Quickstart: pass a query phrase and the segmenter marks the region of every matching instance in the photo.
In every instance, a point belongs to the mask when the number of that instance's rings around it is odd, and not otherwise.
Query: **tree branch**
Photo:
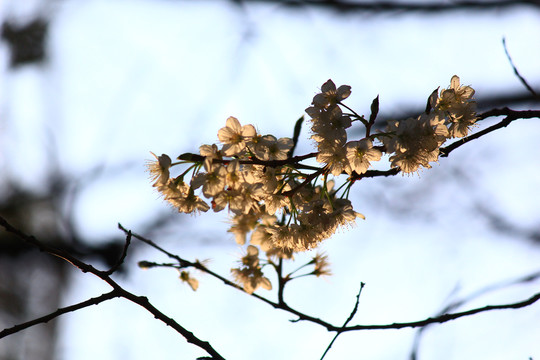
[[[513,62],[506,45],[506,39],[503,37],[502,41],[505,53],[509,62],[512,67],[515,74],[521,82],[534,97],[538,99],[539,97],[534,90],[528,83],[525,79],[519,72],[517,68]]]
[[[308,7],[315,7],[332,10],[343,13],[395,13],[399,14],[406,13],[447,13],[451,11],[476,11],[511,8],[521,6],[528,6],[534,8],[540,7],[540,2],[537,0],[525,0],[459,1],[446,2],[408,1],[401,2],[395,1],[383,1],[357,2],[341,0],[286,0],[282,1],[270,0],[231,0],[235,3],[242,5],[249,3],[256,2],[278,3],[279,5],[291,8]]]
[[[537,293],[529,298],[518,302],[499,305],[490,305],[461,312],[444,314],[436,317],[430,317],[426,319],[417,321],[401,323],[397,323],[382,325],[358,325],[345,328],[340,331],[344,332],[346,331],[367,330],[372,330],[395,329],[422,327],[431,324],[438,323],[442,323],[457,319],[462,317],[474,315],[479,313],[491,311],[495,310],[514,309],[522,308],[531,305],[540,300],[540,293]]]
[[[515,111],[505,107],[501,109],[494,109],[479,115],[478,121],[491,117],[498,116],[506,116],[503,120],[496,124],[474,134],[463,138],[447,146],[440,149],[440,157],[447,157],[450,152],[463,145],[482,136],[501,128],[508,126],[513,121],[519,119],[540,118],[540,110]]]
[[[173,319],[164,314],[152,305],[146,297],[136,295],[128,291],[123,288],[111,278],[107,271],[102,271],[98,270],[92,266],[83,262],[66,252],[52,247],[42,243],[32,236],[27,235],[10,225],[4,218],[0,216],[0,224],[5,230],[14,234],[22,240],[36,247],[41,251],[45,252],[58,257],[68,262],[83,272],[92,274],[99,278],[111,286],[113,290],[109,295],[114,293],[115,297],[121,297],[131,301],[142,307],[152,314],[156,318],[172,328],[182,335],[187,341],[203,349],[214,359],[224,359],[211,345],[210,343],[199,339],[194,334],[183,327]],[[86,306],[90,306],[92,299],[82,303]],[[33,321],[32,326],[43,321],[34,322]],[[125,248],[127,252],[127,244]],[[26,328],[27,326],[20,329]]]
[[[97,305],[103,302],[121,296],[116,290],[111,291],[111,292],[103,294],[99,297],[91,298],[85,301],[69,306],[59,309],[49,314],[33,320],[13,326],[14,327],[3,329],[5,330],[0,331],[0,339],[7,336],[18,332],[41,323],[46,323],[55,318],[64,314],[85,308],[93,305]]]
[[[356,302],[353,309],[351,313],[347,319],[342,326],[342,328],[345,328],[348,323],[352,320],[358,309],[360,297],[363,287],[364,289],[365,283],[361,282],[359,291],[356,297]],[[343,332],[338,330],[336,334],[330,343],[321,357],[320,360],[323,360],[326,355],[331,348],[333,344],[336,340],[338,336]]]
[[[365,325],[345,326],[350,321],[356,312],[361,291],[363,287],[363,282],[357,297],[357,302],[353,311],[343,326],[336,326],[320,319],[303,313],[291,307],[282,299],[278,302],[274,302],[254,293],[249,295],[266,303],[276,309],[280,309],[299,317],[291,322],[308,321],[317,324],[325,328],[329,331],[333,331],[339,334],[344,332],[362,330],[375,330],[411,328],[422,327],[430,324],[447,322],[453,320],[463,317],[494,310],[513,309],[522,308],[531,305],[540,300],[540,292],[534,295],[528,299],[514,303],[498,305],[490,305],[461,312],[453,313],[448,313],[438,316],[412,322],[375,325]],[[220,280],[226,285],[234,288],[247,294],[243,288],[210,270],[199,262],[191,262],[169,252],[160,247],[152,241],[134,233],[133,237],[140,240],[162,252],[168,256],[176,260],[185,267],[191,266]],[[129,231],[119,224],[119,228],[127,233]]]

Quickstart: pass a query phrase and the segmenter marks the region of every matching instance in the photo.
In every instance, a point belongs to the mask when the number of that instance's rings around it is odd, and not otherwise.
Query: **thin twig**
[[[302,9],[302,7],[311,7],[331,10],[347,14],[356,13],[385,14],[429,13],[447,13],[453,11],[484,11],[494,9],[500,9],[511,8],[521,6],[529,6],[533,8],[538,8],[540,4],[537,0],[497,0],[475,1],[454,1],[450,2],[422,1],[374,1],[368,2],[336,0],[250,0],[235,0],[238,4],[256,2],[277,3],[281,6],[285,6],[295,9]]]
[[[117,297],[121,297],[131,301],[142,307],[152,314],[155,318],[161,321],[175,330],[179,333],[189,342],[203,349],[215,359],[225,359],[207,342],[199,339],[194,334],[183,327],[173,319],[164,314],[152,305],[146,297],[142,296],[138,296],[126,290],[113,280],[107,272],[98,270],[91,265],[87,264],[63,250],[56,249],[39,241],[34,237],[25,234],[8,223],[4,218],[0,216],[0,224],[5,230],[14,234],[20,239],[36,247],[42,251],[58,257],[66,261],[85,273],[91,273],[111,286]]]
[[[528,283],[537,280],[540,276],[540,270],[512,280],[497,283],[489,285],[470,294],[462,298],[451,302],[439,311],[438,316],[441,316],[477,298],[486,294],[487,293],[501,289],[505,289],[511,286]],[[425,326],[420,328],[415,335],[413,347],[410,358],[412,360],[416,360],[419,346],[422,334],[429,327]]]
[[[115,265],[112,266],[109,270],[105,272],[105,274],[110,275],[117,271],[124,261],[127,255],[127,252],[131,242],[131,238],[132,238],[131,232],[129,232],[126,236],[125,244],[121,256],[118,260]]]
[[[209,269],[199,262],[192,262],[173,254],[162,248],[153,241],[135,233],[133,233],[133,237],[151,246],[175,260],[183,267],[193,267],[220,280],[226,285],[232,287],[257,299],[266,303],[276,309],[280,309],[290,313],[298,317],[297,319],[291,320],[291,322],[308,321],[319,325],[325,328],[329,331],[336,331],[340,328],[323,320],[303,313],[289,306],[285,301],[279,302],[275,302],[268,299],[255,293],[249,294],[239,285],[216,273]],[[127,232],[128,230],[124,228],[121,224],[117,224],[122,231]]]
[[[343,325],[342,328],[346,327],[348,323],[352,320],[358,309],[360,297],[363,287],[364,289],[365,283],[363,282],[360,283],[360,288],[358,293],[356,296],[356,302],[353,309],[351,313]],[[341,333],[339,330],[336,334],[330,343],[327,347],[320,359],[321,360],[323,360],[337,338]]]
[[[478,119],[482,120],[488,117],[499,116],[507,116],[498,123],[483,130],[458,140],[447,146],[440,149],[440,157],[447,157],[451,151],[469,142],[496,130],[508,126],[511,122],[519,119],[540,118],[540,110],[534,110],[516,111],[506,108],[501,109],[495,109],[480,115]]]
[[[512,67],[515,74],[519,79],[523,85],[527,88],[528,91],[536,97],[538,98],[539,97],[534,90],[528,83],[525,79],[519,72],[517,68],[513,62],[506,45],[506,39],[503,37],[502,41],[505,53]]]
[[[471,309],[466,311],[454,313],[450,313],[417,321],[401,323],[397,323],[382,325],[361,325],[351,326],[344,329],[341,331],[372,330],[395,329],[411,328],[422,327],[430,324],[439,323],[443,323],[463,317],[474,315],[480,313],[496,310],[513,309],[522,308],[533,304],[540,300],[540,293],[537,293],[527,299],[513,303],[497,305],[488,305],[483,307]]]
[[[67,313],[82,309],[93,305],[97,305],[105,301],[115,298],[120,297],[120,295],[116,290],[112,290],[111,292],[103,294],[99,297],[91,298],[85,301],[62,308],[59,309],[49,314],[33,320],[13,326],[14,327],[3,329],[5,330],[0,331],[0,339],[7,336],[18,332],[41,323],[46,323],[55,318]]]

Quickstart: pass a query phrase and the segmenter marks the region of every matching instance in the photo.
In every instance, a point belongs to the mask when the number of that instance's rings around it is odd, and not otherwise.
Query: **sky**
[[[0,166],[15,175],[23,185],[38,189],[50,163],[44,148],[55,147],[61,171],[84,181],[100,165],[103,173],[84,186],[74,205],[74,216],[78,230],[95,242],[118,233],[117,222],[135,231],[154,213],[171,211],[152,188],[144,167],[152,152],[174,156],[217,141],[217,133],[229,115],[277,137],[291,136],[295,122],[327,79],[353,87],[348,104],[365,115],[374,96],[380,96],[381,115],[424,107],[428,95],[438,87],[447,87],[453,74],[476,89],[477,97],[502,91],[523,91],[504,54],[503,36],[515,63],[534,87],[540,83],[540,42],[533,36],[540,33],[539,13],[527,9],[440,15],[341,15],[319,9],[293,10],[271,4],[251,4],[240,9],[224,1],[61,1],[51,8],[50,59],[45,67],[29,67],[1,73],[0,100],[2,119]],[[340,325],[350,313],[361,281],[366,283],[353,324],[380,324],[424,319],[437,313],[445,305],[483,287],[538,271],[539,246],[495,229],[478,210],[482,206],[524,228],[539,228],[537,188],[540,173],[534,171],[540,151],[535,137],[540,125],[533,119],[520,121],[461,148],[418,176],[368,180],[355,186],[353,197],[354,208],[368,218],[352,229],[338,233],[322,246],[331,260],[333,276],[326,279],[301,279],[286,290],[291,306]],[[174,270],[136,270],[137,260],[168,261],[163,255],[149,249],[135,251],[127,260],[133,270],[121,283],[138,294],[147,295],[153,304],[230,359],[318,359],[334,335],[314,324],[289,322],[293,317],[226,287],[207,275],[199,275],[200,287],[196,293],[180,282]],[[124,301],[112,301],[61,318],[59,354],[61,359],[193,359],[204,354],[143,310]],[[427,328],[420,346],[420,359],[538,358],[539,306],[519,310],[494,312]],[[178,227],[153,239],[187,259],[211,259],[211,268],[226,275],[242,251],[227,230],[227,216],[207,213],[196,217],[178,214]],[[325,359],[407,359],[411,351],[414,329],[346,333],[340,336]],[[107,292],[106,285],[74,270],[64,306]],[[539,281],[523,286],[514,286],[476,298],[461,309],[524,299],[537,291]],[[15,1],[3,0],[3,13],[31,11]],[[305,128],[297,150],[298,154],[314,151]],[[7,54],[2,48],[2,62],[7,68]]]

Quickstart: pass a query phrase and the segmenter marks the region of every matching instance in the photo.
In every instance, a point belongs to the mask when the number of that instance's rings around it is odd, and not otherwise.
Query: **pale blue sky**
[[[311,9],[303,13],[268,4],[249,5],[242,11],[224,1],[62,1],[54,13],[50,39],[51,59],[46,68],[28,68],[2,74],[0,90],[2,121],[0,164],[29,186],[39,186],[39,174],[45,172],[47,157],[40,149],[47,145],[46,129],[54,135],[62,169],[76,178],[101,163],[109,173],[126,164],[135,165],[113,177],[98,179],[77,198],[75,215],[78,228],[96,241],[116,233],[117,222],[137,232],[137,226],[153,213],[167,208],[151,187],[143,166],[151,151],[173,156],[198,149],[199,144],[217,142],[217,132],[231,115],[277,137],[292,135],[293,125],[326,79],[353,86],[349,104],[360,113],[367,113],[372,99],[379,93],[382,113],[398,113],[403,108],[424,107],[428,95],[439,86],[446,87],[455,73],[480,94],[522,89],[505,57],[501,39],[505,36],[514,61],[533,86],[540,83],[539,13],[521,9],[486,15],[455,13],[443,16],[336,15],[331,12]],[[538,120],[523,120],[457,151],[419,176],[369,180],[355,185],[354,206],[368,218],[347,232],[339,233],[325,244],[335,275],[328,279],[303,279],[287,290],[291,306],[339,324],[349,316],[360,281],[367,282],[354,323],[368,324],[418,320],[436,314],[458,285],[458,298],[490,283],[513,278],[538,270],[539,247],[492,231],[483,218],[473,216],[478,202],[525,226],[538,225],[538,172],[531,171],[540,154],[535,135],[540,131]],[[174,271],[134,269],[123,283],[137,293],[146,294],[156,306],[212,345],[227,359],[319,359],[333,335],[314,324],[289,322],[293,317],[226,287],[208,276],[200,276],[200,289],[195,293],[179,282]],[[60,353],[63,359],[191,359],[205,354],[141,309],[122,301],[115,301],[62,317]],[[537,358],[540,308],[534,306],[527,309],[486,314],[427,329],[420,359]],[[154,239],[188,259],[213,259],[210,267],[225,275],[241,251],[227,232],[225,215],[206,214],[196,217],[177,215],[183,231]],[[414,330],[399,330],[343,334],[325,359],[406,359],[411,348]],[[107,292],[106,285],[74,271],[72,290],[65,305]],[[522,299],[535,292],[533,285],[485,295],[465,308]],[[129,261],[166,259],[153,251],[133,253]],[[312,152],[308,132],[304,131],[297,152]],[[15,1],[4,0],[3,9],[6,13]],[[463,179],[453,176],[459,168],[467,174]]]

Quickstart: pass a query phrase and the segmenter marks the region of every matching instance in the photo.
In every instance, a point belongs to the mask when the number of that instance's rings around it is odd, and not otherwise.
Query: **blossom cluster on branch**
[[[277,259],[291,259],[294,253],[313,249],[339,229],[353,225],[357,218],[365,218],[355,211],[348,197],[352,184],[384,155],[388,156],[391,168],[406,174],[414,173],[421,168],[431,168],[430,163],[438,160],[440,147],[447,139],[466,137],[477,119],[473,88],[461,85],[459,76],[453,76],[449,87],[440,91],[436,90],[429,96],[425,112],[414,118],[389,122],[385,130],[371,133],[379,108],[378,96],[373,102],[368,120],[342,102],[351,95],[351,86],[343,85],[338,87],[330,80],[324,83],[306,111],[310,118],[311,130],[317,151],[303,156],[293,156],[302,119],[298,121],[293,139],[260,134],[252,124],[243,125],[234,117],[228,117],[226,125],[217,132],[220,144],[202,145],[199,150],[200,155],[187,153],[179,156],[176,163],[165,153],[147,164],[156,188],[179,212],[188,213],[207,212],[211,207],[216,213],[227,208],[232,217],[229,232],[233,233],[238,244],[244,245],[251,233],[246,255],[242,258],[240,267],[232,270],[234,276],[250,294],[259,287],[271,289],[270,281],[263,275],[258,249],[266,252],[268,264]],[[349,141],[347,131],[357,124],[364,129],[365,137]],[[178,176],[171,176],[171,167],[188,166]],[[336,186],[336,179],[342,175],[348,176],[341,185]],[[315,158],[319,166],[308,165],[304,161]]]

